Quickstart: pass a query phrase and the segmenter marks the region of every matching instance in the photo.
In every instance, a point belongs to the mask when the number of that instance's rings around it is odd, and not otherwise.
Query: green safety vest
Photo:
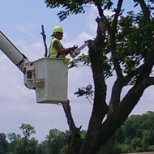
[[[60,41],[61,40],[58,40],[58,39],[54,37],[51,41],[50,50],[50,57],[53,58],[64,58],[65,56],[65,54],[59,54],[57,50],[53,47],[54,41],[59,41],[58,42],[62,48],[62,45]]]

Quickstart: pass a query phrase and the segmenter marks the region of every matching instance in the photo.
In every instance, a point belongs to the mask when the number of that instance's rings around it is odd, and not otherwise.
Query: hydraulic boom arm
[[[14,45],[0,30],[0,50],[4,51],[2,52],[16,65],[24,74],[24,69],[27,62],[29,62],[25,55],[22,54]]]

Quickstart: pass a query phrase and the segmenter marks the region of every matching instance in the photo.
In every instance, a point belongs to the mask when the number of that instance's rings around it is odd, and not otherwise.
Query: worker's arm
[[[58,41],[54,41],[53,46],[59,53],[65,53],[66,55],[70,53],[70,55],[73,51],[71,53],[71,49],[69,48],[65,48],[61,47]]]

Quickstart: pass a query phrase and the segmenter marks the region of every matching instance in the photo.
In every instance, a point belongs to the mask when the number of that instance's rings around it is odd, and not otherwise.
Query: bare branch
[[[77,128],[76,127],[71,113],[71,109],[69,103],[69,99],[67,102],[62,104],[63,108],[64,109],[67,120],[69,127],[70,132],[72,132],[76,131]]]
[[[44,26],[42,24],[42,30],[41,35],[42,35],[45,48],[45,52],[44,57],[47,57],[48,52],[47,49],[46,41],[46,37],[44,29]]]

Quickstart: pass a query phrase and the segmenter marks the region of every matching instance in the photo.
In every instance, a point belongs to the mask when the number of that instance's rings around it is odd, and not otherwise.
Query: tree
[[[20,127],[19,127],[23,132],[23,136],[24,134],[25,139],[27,139],[33,134],[35,134],[35,128],[29,124],[22,123]]]
[[[25,141],[25,140],[23,137],[21,140],[17,142],[15,147],[13,151],[15,154],[36,154],[34,153],[43,154],[39,151],[38,146],[38,141],[34,138],[33,138],[26,140],[26,144]]]
[[[19,143],[21,139],[21,135],[20,134],[10,133],[8,134],[9,146],[9,150],[10,152],[14,151],[15,148],[18,143],[18,141]]]
[[[31,135],[35,133],[35,131],[34,127],[29,124],[22,123],[20,127],[18,127],[22,130],[24,137],[19,140],[18,141],[15,146],[14,151],[15,154],[33,154],[37,152],[38,145],[38,141],[35,138],[29,139],[31,136]]]
[[[154,61],[154,33],[153,4],[154,4],[153,0],[133,0],[134,4],[134,8],[130,12],[126,12],[123,8],[123,0],[117,0],[116,2],[112,0],[74,0],[70,1],[62,0],[59,1],[55,0],[44,0],[48,7],[52,8],[61,7],[63,10],[58,13],[61,22],[71,14],[85,13],[84,5],[95,5],[98,11],[98,17],[96,18],[97,26],[97,30],[95,39],[89,41],[89,55],[82,55],[73,62],[76,66],[78,62],[91,65],[94,83],[94,94],[93,107],[85,140],[81,139],[80,133],[80,129],[76,127],[71,114],[71,110],[69,102],[63,106],[69,126],[71,134],[69,146],[69,154],[96,154],[103,145],[110,139],[113,141],[111,137],[114,137],[114,134],[117,130],[127,118],[144,93],[145,89],[154,84],[154,78],[152,72]],[[111,97],[109,102],[106,101],[107,86],[106,81],[114,75],[116,77],[111,90]],[[104,10],[107,10],[113,13],[112,17],[104,15]],[[127,93],[123,96],[121,94],[124,87],[129,86]],[[136,7],[140,7],[140,12],[132,11]]]
[[[66,137],[64,132],[62,132],[56,129],[51,129],[49,132],[49,136],[48,134],[46,138],[47,140],[48,146],[48,150],[50,154],[55,154],[55,153],[59,154],[61,149],[62,149],[62,147],[66,144],[65,141],[65,137]]]
[[[6,134],[4,133],[0,133],[0,154],[5,154],[8,150],[8,141],[6,139]]]

